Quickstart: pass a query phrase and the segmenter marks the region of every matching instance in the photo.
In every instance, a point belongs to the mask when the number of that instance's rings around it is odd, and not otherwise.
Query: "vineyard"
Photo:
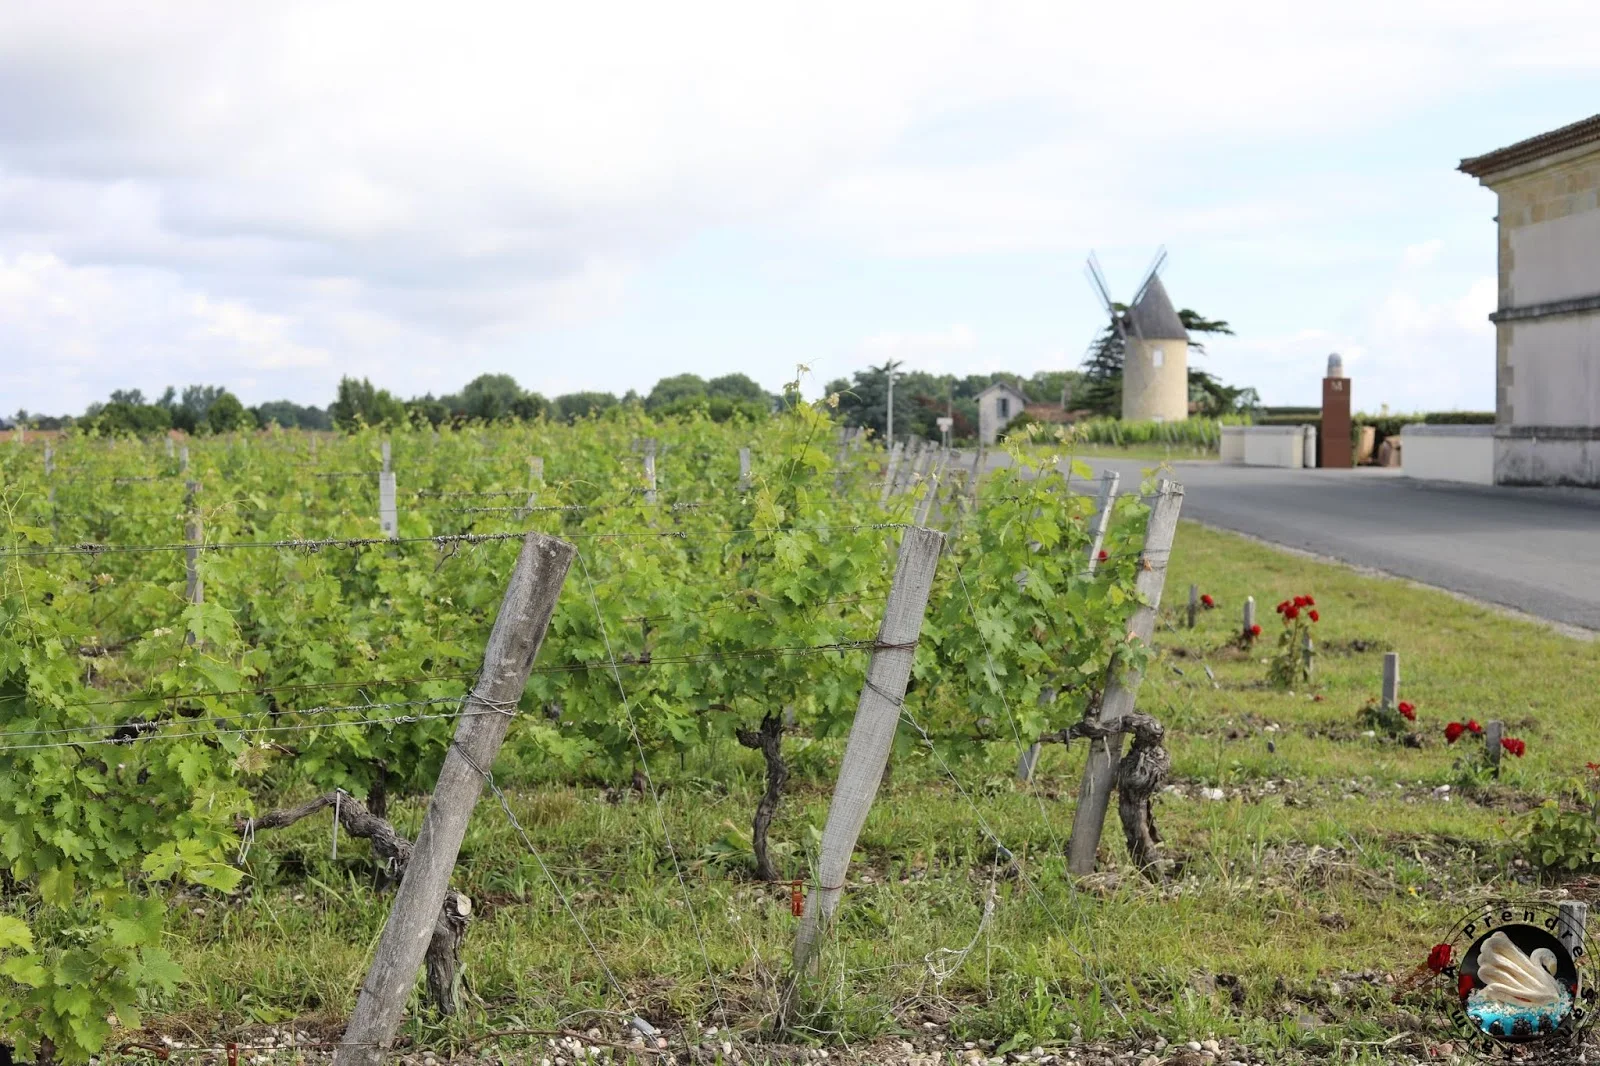
[[[820,1042],[870,1036],[993,987],[992,952],[975,950],[1008,897],[1050,924],[1030,945],[1070,988],[1101,985],[1097,946],[1067,932],[1062,875],[1069,824],[1044,791],[1010,784],[1018,758],[1031,766],[1041,741],[1104,737],[1111,692],[1136,684],[1148,652],[1128,627],[1167,563],[1153,517],[1178,496],[1094,483],[1083,465],[1031,457],[987,476],[974,456],[884,447],[834,428],[826,409],[799,404],[763,423],[617,417],[574,424],[318,436],[280,432],[169,442],[77,436],[7,448],[0,460],[5,527],[0,616],[0,845],[7,869],[0,921],[0,1034],[44,1062],[136,1051],[147,1018],[182,1016],[191,1039],[162,1054],[222,1052],[253,1026],[286,1022],[299,1051],[338,1044],[399,884],[433,841],[415,838],[422,812],[460,754],[483,790],[427,939],[426,981],[411,967],[404,1044],[478,1053],[485,1035],[604,1029],[623,1054],[673,1055],[773,1030]],[[489,697],[504,617],[533,555],[569,551],[545,630],[532,634],[524,684]],[[323,945],[277,973],[252,970],[264,937]],[[963,807],[958,835],[919,816],[929,788]],[[889,711],[875,767],[858,759],[868,705]],[[892,857],[855,850],[876,791],[870,822],[896,836]],[[466,754],[473,731],[506,734],[486,766]],[[1105,754],[1088,773],[1103,815],[1115,765]],[[995,781],[1028,821],[996,829]],[[918,934],[887,958],[874,931],[889,925]],[[330,936],[325,899],[360,919]],[[826,828],[793,808],[824,804],[838,779]],[[626,883],[627,920],[596,902]],[[1099,828],[1074,834],[1092,869]],[[355,1062],[387,1040],[345,1044]]]

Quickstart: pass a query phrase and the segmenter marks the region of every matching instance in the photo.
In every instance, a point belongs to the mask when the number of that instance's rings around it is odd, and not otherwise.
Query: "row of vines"
[[[762,422],[651,421],[640,413],[583,422],[320,436],[281,432],[204,438],[178,454],[164,442],[72,436],[0,449],[0,1039],[78,1062],[182,988],[183,975],[161,948],[168,894],[185,885],[224,895],[241,890],[240,819],[294,797],[341,788],[381,816],[390,797],[429,790],[474,678],[523,530],[567,537],[580,549],[501,760],[530,780],[626,782],[641,765],[669,780],[682,754],[709,744],[745,744],[768,757],[767,819],[781,798],[785,745],[848,733],[894,565],[895,542],[925,493],[936,493],[929,520],[949,533],[905,705],[943,758],[958,763],[991,745],[1015,746],[1075,724],[1095,699],[1113,650],[1123,643],[1145,506],[1136,492],[1119,500],[1097,574],[1085,566],[1095,499],[1086,468],[1050,465],[1030,478],[1016,464],[972,483],[950,464],[885,497],[886,452],[868,441],[842,442],[826,407],[800,403]],[[386,442],[397,485],[398,534],[380,535],[377,481]],[[188,596],[186,527],[198,520],[200,597]],[[777,874],[757,811],[755,877]],[[902,729],[896,758],[916,756],[924,735]],[[740,483],[739,449],[752,454],[749,483]],[[655,454],[655,487],[644,478],[646,449]]]

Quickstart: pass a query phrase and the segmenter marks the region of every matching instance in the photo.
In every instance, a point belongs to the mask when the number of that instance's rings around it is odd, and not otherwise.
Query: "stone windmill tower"
[[[1162,248],[1125,311],[1117,309],[1092,252],[1087,266],[1091,281],[1111,317],[1113,325],[1123,343],[1122,419],[1129,420],[1182,421],[1188,417],[1188,335],[1158,275],[1167,257]]]

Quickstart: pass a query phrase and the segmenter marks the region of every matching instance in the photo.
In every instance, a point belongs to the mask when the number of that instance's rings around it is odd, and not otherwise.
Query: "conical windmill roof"
[[[1129,326],[1135,335],[1146,340],[1189,340],[1188,335],[1158,275],[1150,281],[1139,299],[1128,312]]]

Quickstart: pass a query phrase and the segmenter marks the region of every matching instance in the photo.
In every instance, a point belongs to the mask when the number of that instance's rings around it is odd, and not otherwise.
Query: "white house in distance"
[[[1600,114],[1460,163],[1459,169],[1493,190],[1498,196],[1498,310],[1490,316],[1496,327],[1496,420],[1493,447],[1493,482],[1506,485],[1563,484],[1600,487]]]
[[[1002,429],[1026,407],[1027,399],[1023,393],[1011,385],[1001,382],[993,385],[979,393],[976,399],[979,418],[979,439],[982,444],[995,444]]]

